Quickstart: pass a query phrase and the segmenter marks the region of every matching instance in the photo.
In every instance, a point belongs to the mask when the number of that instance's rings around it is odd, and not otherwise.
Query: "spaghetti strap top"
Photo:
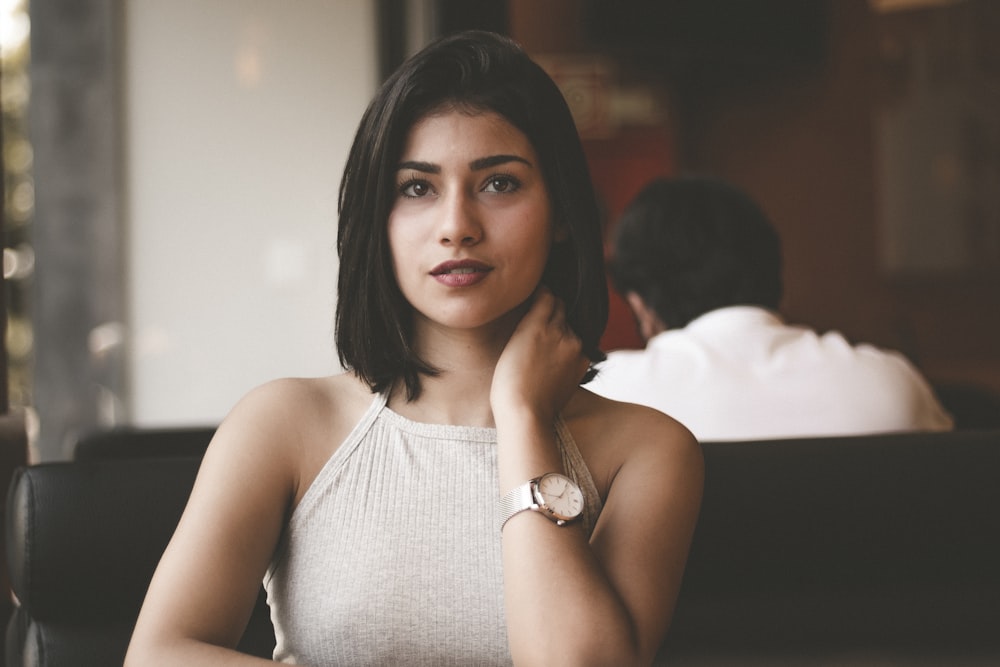
[[[496,430],[492,428],[430,424],[412,421],[387,408],[385,395],[378,395],[348,437],[326,463],[292,514],[264,581],[276,637],[275,660],[314,667],[396,665],[429,666],[510,665],[502,587],[501,535],[499,527]],[[562,418],[555,425],[565,473],[579,484],[585,497],[584,526],[589,536],[603,505],[591,476]]]

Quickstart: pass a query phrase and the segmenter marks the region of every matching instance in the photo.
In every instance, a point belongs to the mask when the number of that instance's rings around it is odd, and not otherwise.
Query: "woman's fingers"
[[[572,332],[566,317],[566,308],[564,302],[558,298],[546,286],[540,285],[534,296],[532,307],[529,312],[535,311],[542,317],[547,324],[557,326],[568,332]]]

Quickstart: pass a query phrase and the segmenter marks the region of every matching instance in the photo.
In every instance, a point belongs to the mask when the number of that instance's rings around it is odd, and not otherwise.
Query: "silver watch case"
[[[574,514],[563,514],[549,506],[539,488],[543,479],[554,476],[562,479],[578,494],[582,495],[576,483],[568,477],[559,473],[547,473],[510,490],[500,501],[500,525],[501,531],[507,521],[516,514],[526,510],[537,511],[558,525],[562,526],[579,518],[582,514],[582,505]]]

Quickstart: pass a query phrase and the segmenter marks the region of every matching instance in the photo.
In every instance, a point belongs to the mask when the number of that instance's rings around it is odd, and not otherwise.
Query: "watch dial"
[[[560,519],[572,519],[579,515],[583,508],[583,496],[579,488],[568,478],[562,475],[553,473],[543,476],[538,483],[538,491],[544,504]]]

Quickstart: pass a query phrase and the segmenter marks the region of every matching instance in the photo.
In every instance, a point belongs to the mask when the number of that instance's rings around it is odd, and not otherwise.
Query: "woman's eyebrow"
[[[529,161],[519,156],[515,155],[500,154],[476,159],[469,163],[470,168],[474,171],[490,168],[502,164],[514,161],[522,163],[530,167],[533,166]]]
[[[417,171],[434,174],[438,174],[441,173],[441,167],[438,165],[426,162],[418,161],[403,161],[398,165],[397,170],[410,169]]]
[[[510,162],[520,162],[530,167],[534,166],[527,160],[517,155],[499,154],[476,159],[469,163],[470,169],[476,171],[493,167]],[[410,169],[425,173],[436,174],[440,174],[442,170],[440,165],[422,161],[414,160],[401,161],[396,170]]]

